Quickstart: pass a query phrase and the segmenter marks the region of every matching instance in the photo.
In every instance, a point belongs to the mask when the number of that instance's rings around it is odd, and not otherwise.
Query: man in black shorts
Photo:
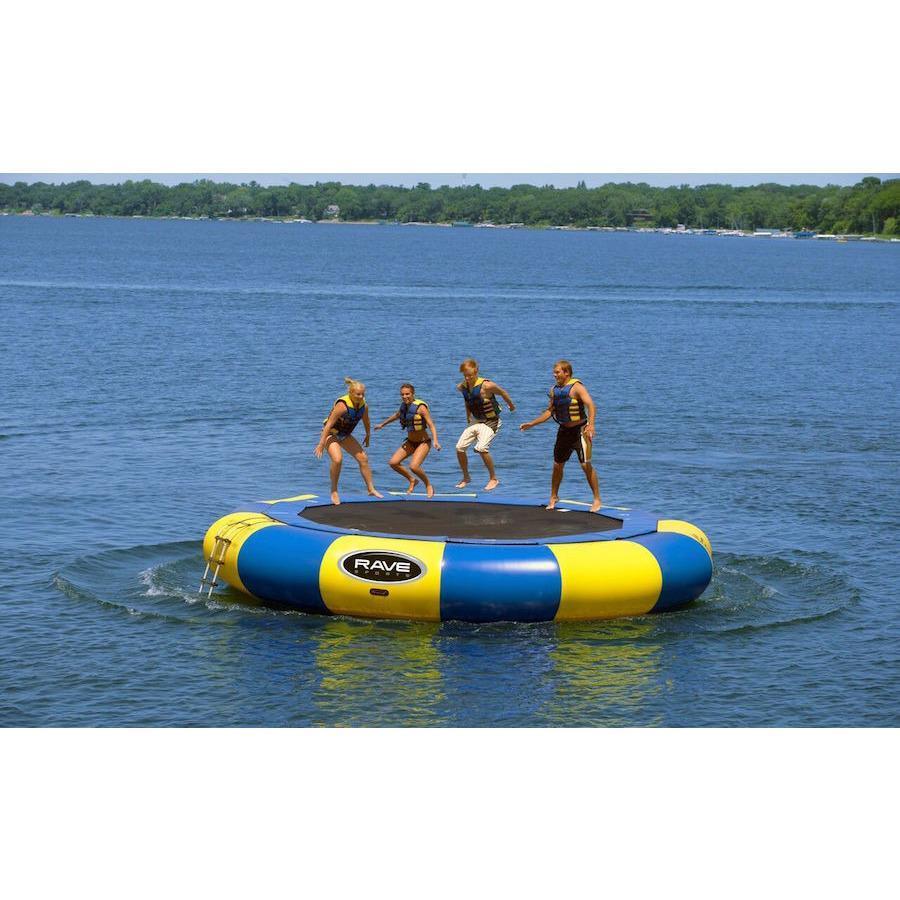
[[[560,424],[554,448],[554,461],[551,482],[551,496],[547,509],[554,509],[558,501],[559,489],[563,478],[564,466],[574,451],[578,458],[593,493],[593,501],[590,508],[594,513],[601,508],[598,478],[591,462],[591,453],[594,434],[596,407],[589,393],[580,380],[572,377],[572,364],[566,360],[559,360],[554,364],[553,372],[555,383],[549,392],[549,404],[547,410],[534,420],[520,425],[520,430],[525,431],[552,418]]]

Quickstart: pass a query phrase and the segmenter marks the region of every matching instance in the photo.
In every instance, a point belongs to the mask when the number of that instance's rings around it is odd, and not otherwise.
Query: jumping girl
[[[329,416],[324,422],[323,431],[314,452],[317,458],[321,458],[326,447],[330,457],[331,500],[333,504],[339,505],[338,482],[342,466],[343,448],[353,455],[358,464],[369,495],[379,498],[383,497],[373,485],[371,468],[365,450],[352,435],[354,428],[362,420],[366,433],[363,446],[368,447],[370,438],[370,423],[368,409],[365,399],[365,385],[348,377],[344,379],[348,387],[348,393],[337,399]]]
[[[401,405],[397,411],[383,422],[375,426],[376,432],[393,421],[400,419],[400,425],[407,433],[406,438],[390,459],[389,465],[410,482],[406,493],[411,493],[420,481],[425,485],[426,493],[429,498],[433,497],[434,489],[422,467],[432,444],[436,450],[441,451],[435,426],[426,402],[416,397],[413,385],[404,382],[400,390]],[[409,470],[401,463],[410,456]]]

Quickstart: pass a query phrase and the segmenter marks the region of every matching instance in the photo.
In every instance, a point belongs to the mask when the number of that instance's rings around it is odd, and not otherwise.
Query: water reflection
[[[661,712],[657,697],[662,689],[660,647],[654,639],[655,627],[647,620],[631,620],[613,623],[473,626],[460,623],[428,624],[330,619],[305,637],[312,638],[319,680],[313,695],[317,724],[496,726],[579,726],[660,724]]]
[[[230,680],[243,708],[253,708],[253,722],[270,725],[315,726],[509,727],[624,726],[664,724],[666,673],[672,671],[659,640],[665,637],[654,618],[598,623],[491,624],[417,623],[246,611],[220,633],[217,665],[206,683]]]
[[[661,644],[656,640],[657,628],[652,619],[631,619],[604,623],[561,623],[557,626],[554,644],[549,654],[554,666],[548,677],[552,680],[551,694],[538,713],[539,724],[558,726],[616,726],[657,725],[663,722],[658,698],[664,686],[661,670]]]
[[[310,630],[314,645],[314,659],[319,675],[318,687],[312,695],[317,725],[397,725],[420,726],[443,724],[440,708],[445,699],[440,653],[432,641],[438,626],[426,623],[392,622],[329,618],[323,620],[320,628]]]

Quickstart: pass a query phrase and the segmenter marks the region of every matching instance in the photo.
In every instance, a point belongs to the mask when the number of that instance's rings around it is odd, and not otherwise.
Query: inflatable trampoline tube
[[[211,587],[222,579],[234,588],[271,605],[313,613],[410,620],[483,622],[508,621],[526,622],[592,620],[641,615],[674,609],[697,599],[708,586],[712,573],[712,553],[706,534],[685,521],[663,519],[630,509],[605,507],[596,514],[577,501],[563,501],[551,512],[540,502],[455,495],[427,500],[415,495],[379,499],[350,497],[336,507],[314,495],[253,503],[214,522],[205,535],[203,551],[210,566],[203,582]]]

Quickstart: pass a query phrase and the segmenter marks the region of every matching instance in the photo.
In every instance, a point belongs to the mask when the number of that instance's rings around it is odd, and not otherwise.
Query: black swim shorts
[[[584,436],[584,427],[568,427],[560,426],[554,447],[554,461],[559,464],[563,464],[567,462],[574,450],[580,463],[584,464],[591,461],[592,442]]]

